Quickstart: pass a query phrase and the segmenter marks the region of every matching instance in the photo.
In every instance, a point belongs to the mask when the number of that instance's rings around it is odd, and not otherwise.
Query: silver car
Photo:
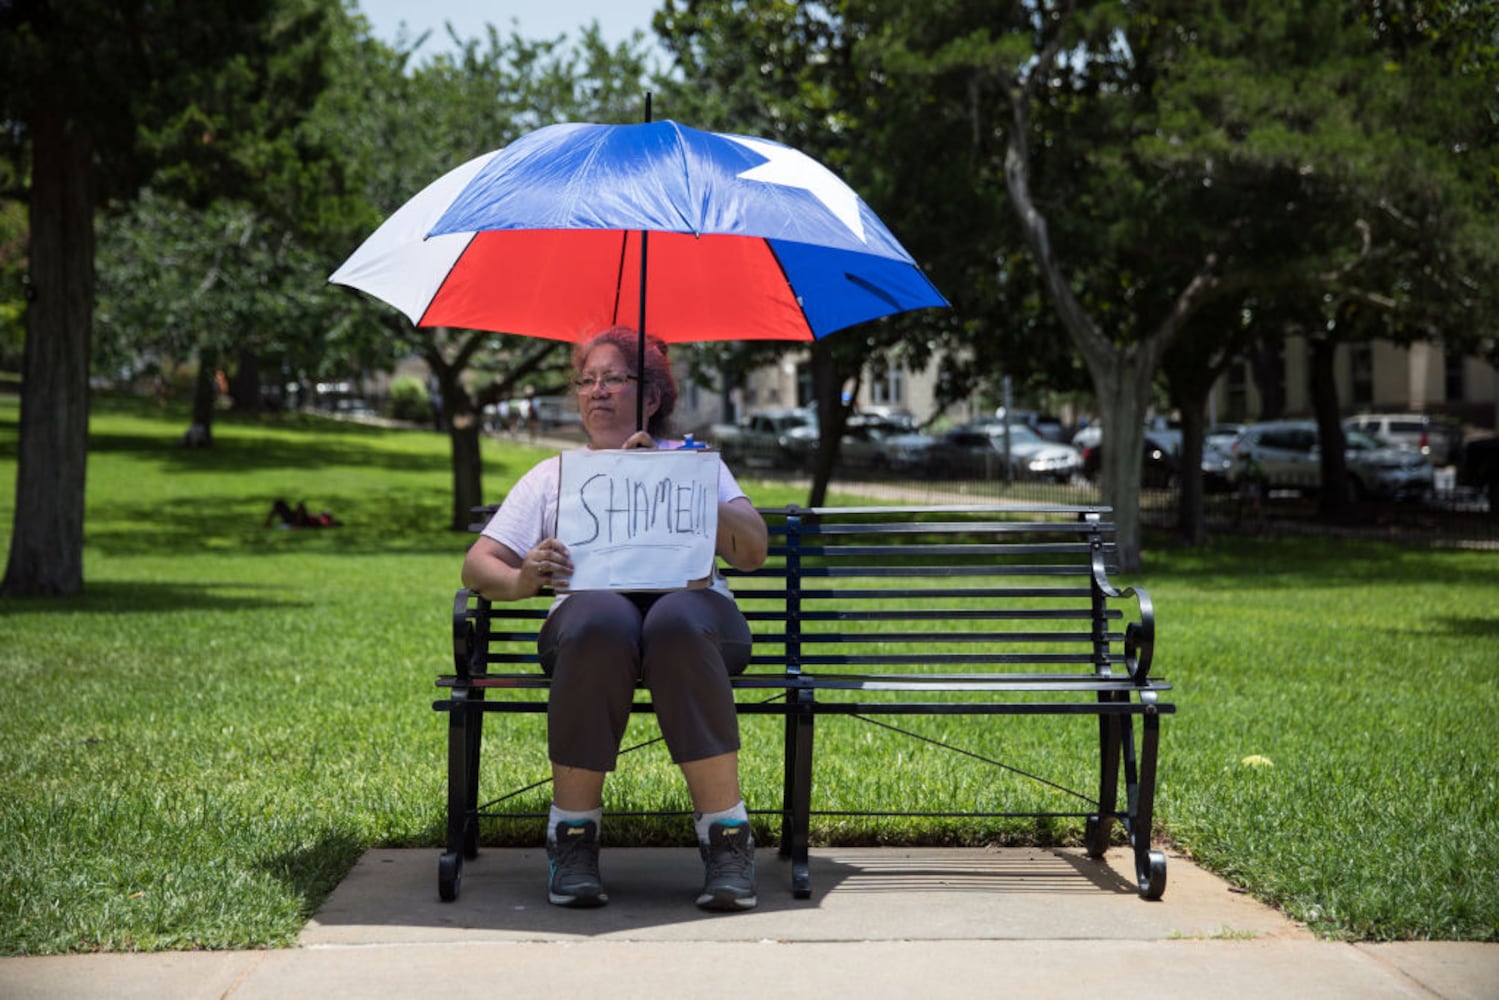
[[[1343,424],[1345,430],[1355,430],[1380,440],[1418,451],[1436,467],[1449,466],[1458,456],[1462,442],[1461,429],[1455,424],[1442,421],[1425,414],[1362,414],[1346,419]]]
[[[1321,460],[1316,422],[1303,421],[1275,421],[1251,425],[1242,431],[1232,445],[1231,479],[1237,484],[1246,480],[1258,482],[1264,489],[1289,489],[1310,492],[1321,488]],[[1351,498],[1420,499],[1430,495],[1435,487],[1432,465],[1416,451],[1387,446],[1359,431],[1347,431],[1345,457],[1348,479],[1346,487]]]
[[[838,460],[840,468],[847,470],[859,469],[877,471],[907,470],[924,463],[925,447],[930,444],[930,438],[912,430],[905,421],[875,414],[855,413],[848,417],[839,447]],[[813,469],[820,445],[820,428],[814,418],[811,423],[788,430],[783,437],[784,444],[795,464],[808,470]]]
[[[1009,429],[1010,465],[1015,479],[1050,480],[1065,483],[1082,472],[1082,454],[1071,445],[1047,439],[1026,425],[1010,424]],[[1002,473],[1005,444],[1005,425],[986,420],[967,425],[959,430],[980,432],[988,435],[990,447],[999,458],[999,468]]]

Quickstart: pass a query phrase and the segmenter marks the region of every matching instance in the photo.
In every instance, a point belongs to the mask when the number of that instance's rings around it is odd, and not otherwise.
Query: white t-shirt
[[[520,478],[482,531],[482,535],[506,546],[522,558],[543,539],[556,537],[561,455],[543,460]],[[725,464],[719,462],[718,499],[720,503],[747,496]],[[715,570],[710,588],[730,597],[731,593],[724,578]],[[681,442],[657,441],[657,450],[675,449]],[[558,595],[558,603],[567,595]]]

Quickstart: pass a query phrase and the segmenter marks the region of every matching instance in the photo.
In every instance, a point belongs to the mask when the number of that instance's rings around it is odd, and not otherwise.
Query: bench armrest
[[[474,623],[469,619],[468,606],[471,593],[467,588],[460,588],[455,594],[453,610],[453,640],[454,672],[458,677],[467,678],[471,676],[470,667],[475,651]]]
[[[1153,601],[1144,587],[1117,588],[1109,581],[1101,549],[1095,548],[1092,554],[1092,573],[1094,584],[1102,594],[1111,599],[1123,599],[1134,598],[1137,602],[1140,616],[1138,621],[1128,623],[1125,630],[1124,661],[1130,677],[1139,685],[1147,684],[1152,662],[1155,626]]]

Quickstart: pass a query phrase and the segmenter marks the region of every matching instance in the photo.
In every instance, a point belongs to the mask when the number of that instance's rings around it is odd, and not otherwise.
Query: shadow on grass
[[[1150,586],[1154,580],[1222,580],[1237,590],[1290,590],[1302,585],[1318,587],[1363,587],[1372,583],[1422,585],[1437,579],[1444,583],[1472,583],[1489,589],[1494,581],[1491,556],[1475,552],[1473,560],[1454,560],[1452,550],[1420,547],[1393,541],[1328,537],[1245,538],[1221,536],[1209,547],[1187,548],[1153,533],[1144,556],[1144,572],[1120,576]]]
[[[149,613],[154,614],[192,610],[243,611],[304,606],[306,602],[290,601],[278,596],[283,593],[280,588],[256,587],[239,582],[206,582],[195,584],[172,582],[106,581],[87,583],[82,594],[65,598],[9,598],[0,605],[0,613],[27,614]],[[268,591],[265,596],[245,595],[247,589]]]
[[[444,497],[397,488],[383,491],[325,495],[307,499],[311,511],[329,510],[341,522],[339,527],[286,529],[266,521],[274,497],[248,497],[242,493],[227,491],[163,503],[110,501],[100,514],[91,514],[86,532],[89,549],[113,556],[200,554],[207,551],[243,556],[299,554],[383,555],[398,554],[447,554],[460,561],[473,536],[447,528],[448,508]],[[303,498],[287,497],[292,504]]]
[[[310,435],[295,438],[282,434],[216,434],[213,448],[199,449],[181,447],[176,438],[166,436],[96,431],[90,434],[89,449],[95,455],[117,454],[156,460],[162,471],[183,474],[214,475],[236,475],[263,470],[336,467],[377,468],[395,472],[440,473],[448,469],[451,463],[446,454],[406,452],[378,447],[380,439],[411,435],[411,431],[364,428],[359,440],[346,440],[353,436],[341,428],[337,435]]]
[[[329,895],[353,868],[365,851],[365,846],[352,832],[330,828],[313,842],[264,859],[256,865],[259,869],[275,878],[300,900],[299,906],[304,918],[310,918],[322,905]]]
[[[1499,610],[1492,616],[1458,616],[1454,615],[1438,616],[1433,619],[1433,624],[1442,632],[1453,637],[1471,637],[1476,639],[1493,640],[1499,633]]]

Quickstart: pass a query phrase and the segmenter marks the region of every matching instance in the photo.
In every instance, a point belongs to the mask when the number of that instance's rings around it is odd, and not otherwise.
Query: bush
[[[422,381],[412,376],[400,376],[393,380],[389,391],[388,408],[388,415],[395,420],[417,423],[429,422],[431,418],[431,408],[429,395]]]

